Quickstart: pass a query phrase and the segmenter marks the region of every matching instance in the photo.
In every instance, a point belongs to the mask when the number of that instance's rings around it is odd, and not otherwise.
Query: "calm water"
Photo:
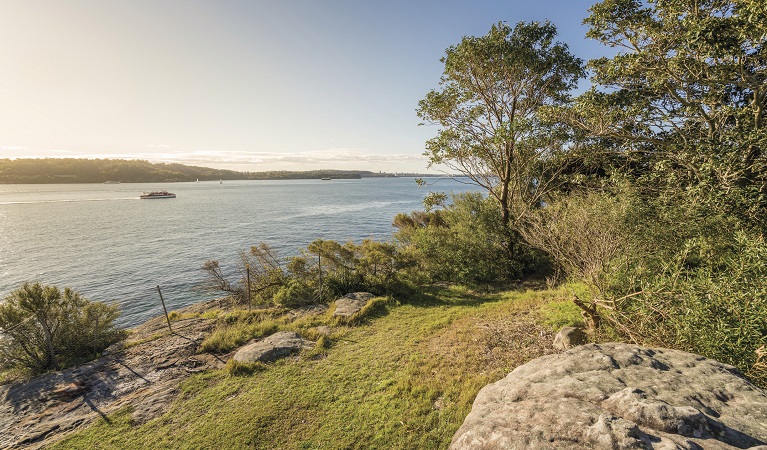
[[[120,325],[132,326],[162,312],[155,286],[161,285],[169,309],[175,309],[216,296],[200,288],[205,274],[199,269],[205,260],[218,259],[225,270],[234,270],[240,252],[260,242],[267,242],[284,256],[293,255],[316,238],[358,242],[365,238],[390,241],[393,232],[392,219],[399,212],[408,212],[422,208],[421,202],[427,191],[418,188],[412,178],[375,179],[339,180],[239,181],[151,184],[11,185],[0,185],[0,296],[4,296],[27,280],[71,287],[89,299],[120,303],[122,310]],[[151,190],[168,190],[177,194],[177,199],[140,200],[137,195]],[[475,188],[441,179],[431,190],[461,192]]]

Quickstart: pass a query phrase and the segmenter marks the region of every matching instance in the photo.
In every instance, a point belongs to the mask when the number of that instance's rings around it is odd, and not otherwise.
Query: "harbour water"
[[[0,185],[0,298],[26,281],[70,287],[92,300],[118,303],[122,311],[120,326],[133,326],[162,312],[156,288],[160,284],[169,309],[175,309],[216,296],[202,288],[205,276],[200,268],[206,260],[218,259],[224,270],[233,270],[241,252],[261,242],[266,242],[285,256],[293,255],[317,238],[359,242],[363,239],[391,240],[395,228],[390,224],[397,213],[422,209],[422,201],[428,191],[417,186],[413,178],[367,178],[354,180],[211,181],[187,183],[115,184]],[[431,190],[458,193],[477,188],[448,179],[432,180]],[[178,196],[174,199],[139,200],[142,191],[168,190]]]

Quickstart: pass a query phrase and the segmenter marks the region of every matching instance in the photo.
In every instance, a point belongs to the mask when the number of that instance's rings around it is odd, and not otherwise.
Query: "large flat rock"
[[[648,449],[726,449],[745,448],[767,450],[767,392],[749,383],[733,367],[696,355],[674,350],[646,348],[627,344],[590,344],[580,346],[561,354],[545,356],[518,367],[505,378],[482,389],[475,400],[472,410],[454,436],[450,449]]]
[[[269,362],[289,355],[300,351],[303,349],[310,349],[314,347],[315,343],[301,338],[301,336],[293,332],[283,331],[271,335],[263,340],[255,341],[245,345],[237,351],[233,358],[237,362]]]

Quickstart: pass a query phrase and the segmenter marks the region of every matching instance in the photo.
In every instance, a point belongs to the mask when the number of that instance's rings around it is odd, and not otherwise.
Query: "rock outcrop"
[[[314,347],[315,343],[301,338],[301,336],[293,332],[283,331],[271,335],[261,340],[254,341],[240,348],[235,354],[233,360],[240,362],[270,362],[290,355],[298,352],[304,349],[310,349]]]
[[[575,449],[586,448],[609,449],[724,449],[745,448],[767,450],[767,392],[756,387],[740,376],[735,368],[703,357],[675,350],[645,348],[627,344],[591,344],[580,346],[561,354],[545,356],[518,367],[505,378],[482,389],[476,398],[471,412],[453,438],[450,449]]]
[[[566,350],[586,343],[587,339],[586,333],[580,328],[565,326],[557,333],[553,342],[553,347],[558,350]]]
[[[339,317],[351,317],[362,309],[374,296],[372,293],[358,292],[348,294],[336,300],[335,303],[336,308],[333,315]]]
[[[165,317],[153,319],[135,329],[129,340],[131,344],[123,348],[115,346],[103,357],[83,365],[37,377],[26,382],[0,386],[0,448],[15,448],[34,449],[48,446],[66,433],[130,405],[134,423],[142,423],[163,414],[177,394],[179,383],[195,372],[224,367],[225,361],[213,355],[197,353],[197,347],[214,326],[214,320],[201,318],[185,319],[173,322],[173,333],[168,332]],[[220,306],[220,299],[186,308],[184,312],[202,311]]]

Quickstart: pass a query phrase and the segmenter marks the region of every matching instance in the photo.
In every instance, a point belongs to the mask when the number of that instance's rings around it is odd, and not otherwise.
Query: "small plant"
[[[748,377],[756,383],[762,386],[767,386],[767,345],[763,345],[755,351],[755,362],[746,374]]]

